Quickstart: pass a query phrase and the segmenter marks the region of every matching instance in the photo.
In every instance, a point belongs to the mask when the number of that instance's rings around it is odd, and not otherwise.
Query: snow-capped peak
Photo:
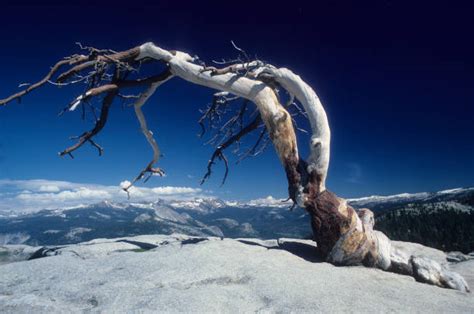
[[[247,205],[252,206],[277,207],[286,207],[291,206],[291,201],[284,199],[277,199],[270,195],[266,197],[265,198],[255,199],[248,202]]]
[[[347,199],[347,200],[351,205],[360,207],[363,206],[369,206],[372,204],[380,204],[398,202],[414,202],[416,201],[436,199],[440,198],[445,199],[466,192],[474,191],[474,188],[457,188],[453,189],[450,189],[437,192],[406,193],[397,194],[395,195],[383,196],[375,195],[366,197]]]
[[[382,196],[378,195],[374,195],[366,197],[347,199],[348,202],[378,202],[389,201],[399,199],[420,199],[426,197],[427,197],[431,194],[426,192],[423,192],[419,193],[412,193],[414,194],[407,193],[403,193],[394,195]]]

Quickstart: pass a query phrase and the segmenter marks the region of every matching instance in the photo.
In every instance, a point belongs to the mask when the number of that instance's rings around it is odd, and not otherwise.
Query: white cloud
[[[0,214],[26,212],[31,212],[43,209],[49,209],[69,207],[85,204],[90,204],[106,200],[118,202],[127,202],[127,193],[122,189],[131,183],[127,181],[122,182],[119,186],[109,186],[94,184],[86,184],[63,181],[41,180],[14,180],[2,179],[0,182]],[[192,199],[196,197],[208,196],[208,192],[204,192],[201,188],[165,186],[157,187],[137,187],[133,186],[129,191],[132,202],[150,202],[155,201],[161,198],[166,199]]]
[[[58,186],[54,185],[43,185],[39,187],[39,191],[42,192],[59,192],[60,190],[60,188]]]
[[[278,199],[274,197],[270,195],[264,198],[255,199],[248,202],[249,205],[256,206],[261,206],[280,207],[285,207],[293,205],[291,204],[293,203],[289,200],[285,199]]]
[[[163,187],[157,187],[152,189],[153,192],[162,195],[183,194],[200,192],[202,190],[188,187],[179,187],[165,186]]]
[[[63,202],[79,200],[89,200],[96,199],[98,200],[109,199],[113,196],[110,193],[104,190],[93,190],[89,188],[85,187],[81,187],[74,190],[66,190],[62,191],[58,190],[58,193],[22,193],[17,195],[15,199],[30,203],[48,203],[52,200]]]

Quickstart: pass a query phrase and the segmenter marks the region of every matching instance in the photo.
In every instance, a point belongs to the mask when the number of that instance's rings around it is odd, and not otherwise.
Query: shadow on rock
[[[275,245],[265,245],[256,241],[246,240],[240,239],[236,240],[244,244],[249,245],[261,246],[270,250],[282,250],[286,251],[303,259],[309,262],[316,263],[324,262],[324,260],[318,256],[315,246],[307,243],[296,241],[289,241],[287,240],[283,241],[279,240]]]

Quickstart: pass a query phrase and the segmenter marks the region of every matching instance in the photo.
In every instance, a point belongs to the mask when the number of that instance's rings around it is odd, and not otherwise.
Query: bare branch
[[[240,48],[231,40],[231,43],[234,48],[243,54],[247,61],[247,63],[250,59],[248,55],[245,50],[244,50]]]
[[[222,185],[224,184],[228,174],[228,162],[224,154],[223,155],[223,150],[240,140],[244,136],[254,130],[259,126],[262,121],[261,117],[259,114],[253,121],[246,126],[240,130],[240,132],[231,137],[225,142],[217,147],[208,163],[207,167],[207,171],[200,183],[202,185],[211,175],[212,171],[212,167],[215,163],[215,159],[218,158],[224,161],[226,169],[225,174],[222,181]]]
[[[90,138],[88,140],[90,144],[97,148],[98,150],[99,156],[102,156],[104,150],[103,149],[103,148]]]
[[[205,110],[203,115],[201,117],[198,122],[201,128],[201,133],[197,136],[201,137],[205,134],[206,130],[205,125],[205,121],[207,120],[211,129],[216,128],[215,123],[220,123],[222,115],[224,114],[225,110],[221,110],[221,108],[225,108],[229,103],[240,98],[236,96],[232,97],[228,97],[229,93],[225,92],[214,93],[212,102],[209,107]]]
[[[260,133],[254,145],[243,154],[241,156],[237,162],[238,163],[239,163],[243,160],[249,157],[253,157],[257,156],[263,152],[267,146],[269,141],[268,139],[264,140],[262,146],[261,144],[267,131],[265,130],[267,129],[263,129]],[[260,147],[260,149],[256,149]]]
[[[148,172],[149,176],[143,181],[147,182],[152,175],[157,175],[162,176],[166,173],[160,168],[153,167],[155,163],[157,163],[160,156],[161,155],[159,147],[156,141],[153,136],[153,134],[148,128],[146,120],[143,112],[141,108],[155,92],[158,87],[172,77],[171,73],[168,68],[167,70],[159,75],[153,77],[152,83],[150,83],[146,91],[142,93],[135,103],[134,105],[135,113],[140,124],[141,130],[153,150],[153,158],[148,164],[129,185],[129,186],[122,189],[127,192],[128,197],[129,195],[129,189],[138,181],[144,178],[144,177]]]
[[[104,99],[102,103],[100,118],[97,120],[93,129],[89,131],[83,133],[79,138],[78,142],[74,145],[69,147],[63,151],[58,154],[61,156],[68,155],[72,156],[72,153],[80,147],[86,142],[90,141],[92,137],[93,137],[101,131],[106,124],[110,107],[117,93],[116,89],[108,92]],[[100,150],[100,154],[102,154],[102,150]]]
[[[79,42],[74,43],[79,46],[81,50],[88,50],[91,54],[94,53],[98,53],[102,54],[103,53],[112,54],[116,54],[117,52],[113,50],[109,49],[98,49],[94,47],[88,46],[81,45],[83,44]]]
[[[126,64],[122,62],[125,62],[135,60],[139,56],[140,52],[139,46],[134,48],[121,52],[105,55],[96,55],[94,54],[90,56],[90,61],[79,64],[67,71],[58,76],[57,82],[61,83],[67,80],[74,75],[86,69],[96,65],[99,62],[111,63]]]
[[[209,66],[205,67],[202,68],[201,73],[203,73],[209,71],[211,76],[227,74],[228,73],[235,73],[243,75],[248,75],[246,74],[251,72],[249,71],[255,70],[255,69],[264,65],[262,62],[257,60],[258,61],[244,62],[239,62],[220,69],[213,66]]]
[[[13,100],[17,99],[20,101],[21,97],[42,86],[49,81],[54,74],[64,65],[73,64],[80,61],[85,56],[76,56],[72,57],[66,58],[56,63],[46,75],[39,81],[29,86],[25,89],[8,97],[4,99],[0,100],[0,107],[5,105]]]
[[[161,81],[170,76],[169,68],[163,72],[157,75],[156,75],[141,79],[129,80],[117,80],[113,83],[107,84],[90,89],[83,94],[79,96],[64,109],[60,114],[61,115],[66,111],[74,111],[79,104],[103,93],[114,91],[116,91],[121,88],[128,88],[151,84],[157,82]],[[125,97],[122,95],[118,95],[119,97],[124,98],[133,98],[131,96]],[[140,96],[134,97],[134,98],[138,98]]]

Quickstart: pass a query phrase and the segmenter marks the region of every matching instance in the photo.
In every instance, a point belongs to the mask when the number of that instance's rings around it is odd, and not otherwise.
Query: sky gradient
[[[79,52],[75,41],[100,48],[125,49],[150,41],[165,48],[185,51],[206,61],[236,56],[230,42],[234,41],[249,53],[275,65],[289,67],[315,89],[327,111],[332,132],[331,160],[327,186],[343,197],[396,194],[403,192],[433,191],[474,185],[474,81],[473,4],[417,1],[413,4],[407,1],[322,1],[316,6],[310,2],[293,1],[285,6],[272,2],[258,4],[241,2],[238,8],[222,2],[201,2],[180,7],[165,1],[133,2],[123,6],[103,2],[98,6],[88,2],[57,3],[50,1],[42,4],[12,2],[3,5],[0,26],[2,45],[0,98],[16,91],[19,83],[37,81],[59,58]],[[115,186],[136,176],[151,157],[151,151],[140,131],[132,109],[115,102],[107,126],[96,139],[105,149],[105,155],[100,158],[92,147],[86,145],[77,152],[74,159],[57,157],[57,153],[72,143],[67,139],[91,127],[91,123],[82,121],[78,111],[58,118],[56,114],[82,90],[49,86],[22,98],[21,104],[13,103],[0,110],[0,179],[19,180],[42,179]],[[167,171],[166,178],[153,178],[143,187],[173,186],[195,188],[224,199],[250,199],[270,195],[285,197],[288,184],[272,146],[261,156],[232,165],[226,185],[220,187],[223,171],[222,165],[217,166],[210,181],[200,188],[199,183],[213,149],[197,137],[199,112],[210,100],[213,91],[175,78],[161,87],[144,108],[149,123],[164,154],[159,166]],[[303,156],[309,152],[303,135],[298,143]]]

